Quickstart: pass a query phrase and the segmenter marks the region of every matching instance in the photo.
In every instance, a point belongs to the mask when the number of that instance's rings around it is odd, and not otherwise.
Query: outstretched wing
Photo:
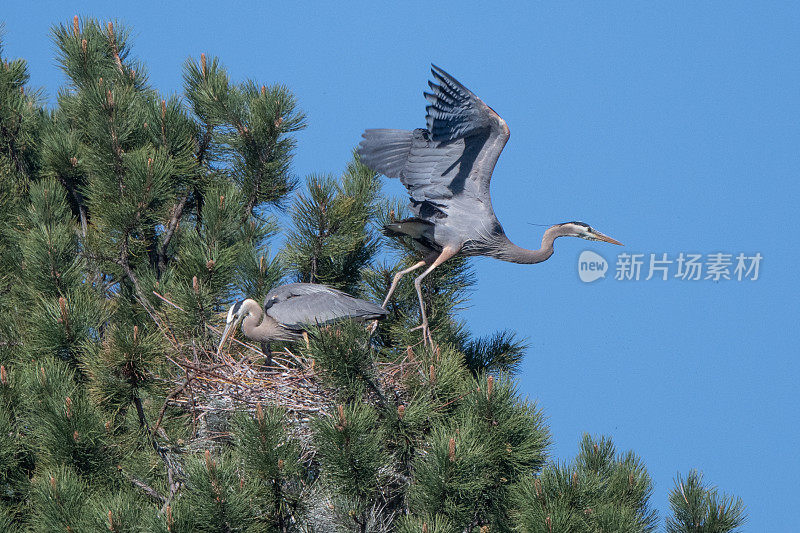
[[[427,129],[412,130],[366,129],[359,147],[362,162],[374,170],[390,177],[398,177],[409,191],[415,216],[428,219],[436,211],[445,213],[455,197],[465,202],[474,201],[490,204],[489,190],[491,175],[497,160],[510,135],[507,125],[500,117],[469,90],[443,70],[433,65],[432,74],[437,83],[429,82],[432,93],[424,93],[427,100]]]
[[[466,138],[486,129],[492,129],[503,130],[507,136],[509,132],[505,123],[498,115],[473,93],[445,71],[432,64],[432,76],[439,83],[427,82],[433,93],[423,93],[430,104],[426,108],[427,114],[426,119],[428,128],[434,141],[444,142],[460,138]]]
[[[348,318],[366,320],[381,318],[388,314],[386,310],[371,302],[355,298],[345,293],[320,284],[294,283],[275,288],[267,294],[264,304],[265,312],[283,326],[289,329],[301,330],[310,325],[322,325],[335,321]]]

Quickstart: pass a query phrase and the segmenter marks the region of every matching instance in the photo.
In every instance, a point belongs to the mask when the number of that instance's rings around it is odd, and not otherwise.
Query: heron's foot
[[[370,335],[374,334],[378,327],[378,320],[374,320],[368,328],[369,330]]]
[[[421,329],[423,336],[423,343],[426,347],[428,345],[433,346],[433,342],[428,323],[425,320],[421,325],[411,329],[412,332]]]

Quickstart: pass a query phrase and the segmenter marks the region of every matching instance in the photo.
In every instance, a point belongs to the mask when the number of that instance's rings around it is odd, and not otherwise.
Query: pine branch
[[[157,491],[147,484],[140,480],[132,476],[128,476],[129,481],[135,486],[141,489],[155,502],[161,504],[167,503],[167,498],[162,495]]]
[[[126,234],[120,244],[120,254],[117,263],[122,268],[125,275],[133,285],[136,297],[139,302],[154,322],[160,326],[161,324],[157,317],[154,309],[147,299],[142,289],[137,277],[130,266],[128,258],[129,254],[128,235]]]
[[[88,226],[88,216],[86,206],[81,195],[71,183],[61,175],[59,175],[58,180],[67,191],[72,199],[72,203],[78,211],[80,221],[82,238],[86,238]]]
[[[168,394],[159,412],[158,418],[151,432],[156,432],[159,428],[165,414],[169,402],[179,396],[190,384],[195,378],[197,376],[187,373],[185,382],[180,386],[176,388]]]
[[[187,192],[182,195],[172,210],[172,215],[168,223],[164,234],[163,241],[158,253],[158,262],[159,278],[163,275],[166,270],[167,264],[167,250],[175,232],[178,227],[186,205],[189,196]]]
[[[206,124],[204,132],[200,139],[198,150],[196,158],[198,164],[202,166],[205,162],[207,154],[213,138],[213,126]]]
[[[15,132],[13,132],[4,125],[0,125],[0,137],[10,140],[7,145],[8,154],[14,164],[16,171],[22,175],[28,174],[16,145]]]
[[[136,396],[133,401],[137,411],[141,428],[148,439],[152,447],[165,464],[170,492],[169,497],[164,499],[164,507],[168,505],[179,491],[185,477],[185,473],[183,467],[180,462],[170,449],[159,444],[154,434],[150,431],[140,398]]]

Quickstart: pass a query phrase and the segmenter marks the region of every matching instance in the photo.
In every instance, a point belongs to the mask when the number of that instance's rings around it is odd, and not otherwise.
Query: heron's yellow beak
[[[234,330],[239,321],[232,321],[227,323],[223,331],[216,355],[219,355],[224,344],[232,330]]]
[[[613,244],[622,246],[623,244],[620,242],[614,239],[599,232],[595,231],[594,232],[594,236],[600,241],[607,242]]]

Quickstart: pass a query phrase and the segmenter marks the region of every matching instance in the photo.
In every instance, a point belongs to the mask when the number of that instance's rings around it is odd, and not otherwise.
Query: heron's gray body
[[[218,349],[221,349],[227,337],[241,320],[242,331],[247,338],[262,343],[263,350],[268,351],[267,344],[272,341],[291,341],[298,340],[309,326],[329,324],[338,320],[349,319],[364,321],[384,318],[388,313],[385,309],[373,303],[353,297],[341,291],[320,284],[300,283],[293,283],[278,287],[270,291],[265,298],[263,307],[251,299],[240,300],[230,307]]]
[[[357,150],[362,162],[375,171],[392,178],[399,178],[408,190],[413,218],[387,224],[384,229],[390,235],[410,237],[424,254],[423,260],[397,273],[384,301],[385,307],[403,274],[428,266],[415,282],[421,310],[423,331],[428,330],[420,284],[423,278],[439,265],[456,255],[478,256],[483,255],[511,262],[530,264],[547,260],[553,253],[553,241],[559,236],[572,236],[621,244],[582,223],[570,222],[553,226],[544,233],[540,250],[528,250],[515,245],[506,236],[493,211],[490,193],[490,180],[498,158],[510,136],[509,128],[503,119],[468,89],[440,68],[433,66],[432,75],[437,83],[428,82],[432,92],[424,94],[429,103],[426,109],[427,129],[406,130],[388,129],[367,129]]]
[[[439,252],[446,247],[457,249],[463,255],[494,255],[504,243],[504,232],[493,211],[490,193],[490,179],[497,160],[510,135],[507,125],[498,115],[466,88],[442,70],[434,68],[433,75],[440,85],[430,84],[433,94],[425,93],[429,102],[427,118],[428,128],[412,130],[376,129],[366,130],[358,151],[363,163],[388,177],[399,178],[409,191],[412,211],[422,231],[412,238],[424,240],[423,246]]]
[[[321,284],[293,283],[278,287],[270,291],[265,298],[263,306],[266,314],[282,327],[290,331],[299,332],[312,325],[324,325],[343,319],[352,319],[365,321],[384,317],[388,313],[385,309],[371,302],[355,298],[343,292]]]

